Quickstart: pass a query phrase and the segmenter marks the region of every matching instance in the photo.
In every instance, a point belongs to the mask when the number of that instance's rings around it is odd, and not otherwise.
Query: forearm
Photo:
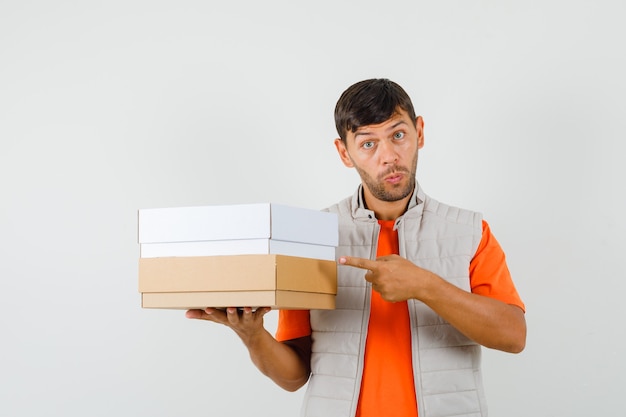
[[[526,326],[524,313],[519,307],[502,302],[492,298],[467,292],[432,274],[429,280],[429,284],[420,289],[418,298],[430,307],[458,330],[471,339],[484,346],[495,349],[513,353],[519,353],[524,349],[526,337]]]
[[[446,281],[434,273],[419,267],[397,254],[378,258],[374,261],[368,259],[352,257],[341,257],[338,263],[368,270],[364,277],[386,301],[395,302],[402,301],[412,298],[422,301],[463,334],[480,344],[490,348],[517,353],[525,349],[526,325],[523,311],[518,307],[490,298],[465,291]]]
[[[191,319],[197,319],[210,321],[222,324],[231,328],[240,338],[248,349],[251,359],[260,371],[285,390],[295,391],[307,382],[310,372],[310,338],[295,339],[291,341],[292,347],[278,341],[263,327],[263,316],[272,309],[267,307],[259,308],[254,312],[252,308],[248,307],[243,308],[243,313],[232,307],[224,310],[209,308],[203,310],[193,309],[187,311],[186,316]]]
[[[304,362],[295,350],[289,346],[276,340],[270,333],[263,329],[263,331],[252,337],[241,337],[248,350],[252,361],[258,369],[276,383],[280,387],[288,391],[295,391],[301,387],[307,382],[310,372],[308,364]]]

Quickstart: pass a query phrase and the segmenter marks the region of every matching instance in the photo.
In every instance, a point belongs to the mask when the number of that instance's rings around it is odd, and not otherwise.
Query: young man
[[[417,183],[415,176],[419,150],[424,146],[423,119],[416,116],[410,98],[400,86],[386,79],[372,79],[356,83],[342,94],[335,109],[335,119],[339,137],[334,143],[344,166],[357,169],[362,183],[354,195],[328,209],[339,215],[338,280],[337,309],[329,311],[280,311],[276,339],[263,328],[263,315],[270,309],[245,309],[240,316],[236,310],[189,310],[187,317],[214,321],[229,326],[241,337],[257,367],[284,389],[296,390],[309,381],[302,416],[346,417],[395,416],[487,416],[480,367],[480,346],[516,353],[524,349],[526,334],[524,306],[513,285],[502,250],[480,214],[440,203],[426,195]]]

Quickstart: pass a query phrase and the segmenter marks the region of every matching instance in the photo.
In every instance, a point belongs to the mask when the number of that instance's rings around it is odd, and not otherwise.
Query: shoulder
[[[352,210],[352,203],[353,197],[348,197],[322,210],[328,212],[335,213],[339,216],[346,216],[350,214]]]
[[[472,225],[482,232],[483,224],[482,226],[483,217],[482,213],[472,210],[441,202],[427,195],[424,195],[423,210],[425,215],[431,216],[454,223],[461,224]]]

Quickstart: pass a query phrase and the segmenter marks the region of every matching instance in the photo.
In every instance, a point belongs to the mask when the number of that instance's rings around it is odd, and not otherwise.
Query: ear
[[[415,122],[417,132],[418,140],[418,149],[421,149],[424,145],[424,122],[421,116],[416,117],[416,124]]]
[[[341,160],[345,166],[349,168],[353,168],[354,166],[351,159],[345,144],[344,141],[339,138],[336,138],[334,142],[335,146],[337,150]]]

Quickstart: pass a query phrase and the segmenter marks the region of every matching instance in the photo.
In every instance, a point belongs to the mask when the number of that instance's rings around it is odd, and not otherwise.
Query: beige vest
[[[370,308],[371,286],[363,279],[364,271],[356,268],[339,266],[337,304],[336,310],[311,310],[311,324],[313,331],[312,375],[308,385],[301,414],[306,417],[354,417],[358,402]],[[413,368],[419,417],[487,417],[480,365],[480,346],[464,336],[419,300],[409,300],[408,304],[411,324],[413,355]],[[460,288],[470,291],[469,278],[469,265],[482,237],[482,218],[480,214],[442,204],[428,197],[417,185],[407,212],[396,220],[401,255],[419,266],[434,272]],[[329,211],[338,213],[340,230],[337,256],[344,255],[375,259],[379,228],[373,212],[364,208],[360,186],[354,196],[330,207]]]

